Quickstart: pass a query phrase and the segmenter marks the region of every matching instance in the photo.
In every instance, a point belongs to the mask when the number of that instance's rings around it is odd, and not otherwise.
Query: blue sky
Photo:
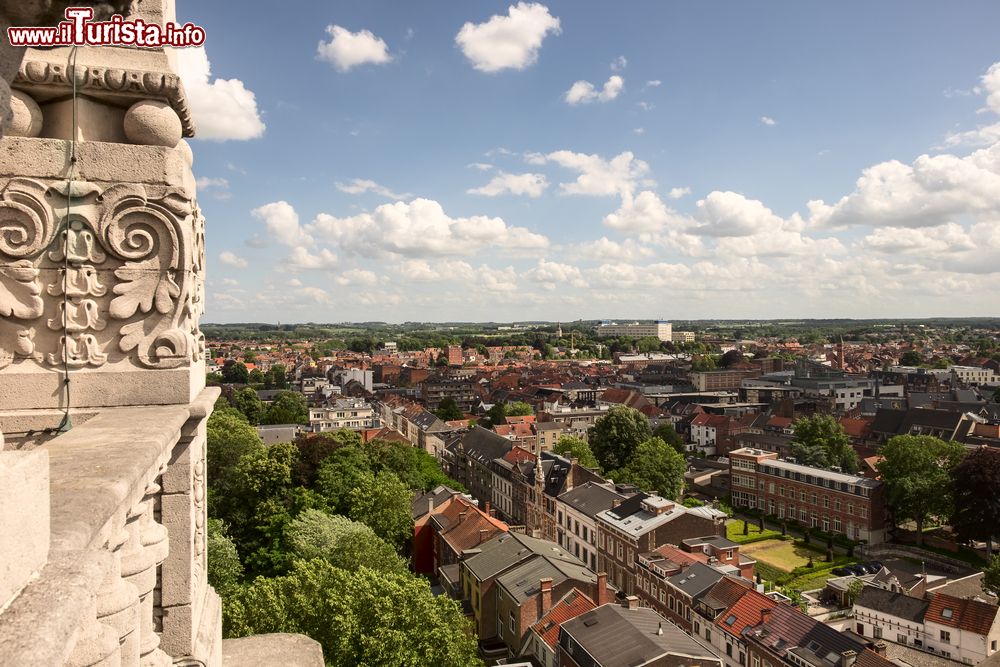
[[[359,1],[297,4],[286,15],[276,16],[271,3],[246,2],[238,15],[224,3],[180,3],[177,18],[207,27],[206,48],[181,54],[181,69],[200,131],[193,144],[201,205],[208,220],[209,270],[207,321],[492,320],[605,318],[996,316],[1000,283],[1000,116],[1000,3],[844,2],[404,2]]]

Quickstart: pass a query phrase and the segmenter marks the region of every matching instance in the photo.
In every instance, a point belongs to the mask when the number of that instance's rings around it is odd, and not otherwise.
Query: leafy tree
[[[608,413],[597,419],[588,432],[589,443],[596,457],[605,470],[621,469],[630,459],[638,446],[650,438],[651,431],[648,419],[639,411],[623,405],[615,405],[609,409]]]
[[[505,409],[505,416],[529,416],[533,414],[533,410],[530,404],[522,401],[517,401],[513,403],[506,404]]]
[[[211,514],[216,515],[215,508],[218,502],[238,492],[238,483],[235,473],[238,464],[242,457],[263,452],[265,448],[257,432],[238,411],[230,408],[213,412],[207,423],[207,477],[209,485],[209,509]]]
[[[553,448],[553,453],[569,458],[576,458],[581,466],[600,470],[600,466],[589,445],[587,442],[579,438],[563,435]]]
[[[249,380],[249,372],[245,364],[231,359],[226,361],[222,369],[222,375],[224,382],[235,384],[246,384]]]
[[[672,423],[664,422],[654,429],[652,435],[662,440],[673,447],[679,454],[686,455],[686,446],[682,437],[677,432]]]
[[[262,420],[262,424],[303,424],[309,421],[308,407],[304,396],[296,392],[283,391],[278,394],[273,403],[269,406]]]
[[[214,372],[206,374],[206,384],[210,386],[216,386],[224,383],[225,382],[224,378],[221,373]]]
[[[259,369],[255,368],[252,370],[250,370],[248,378],[250,384],[261,385],[265,382],[265,376]]]
[[[359,447],[351,446],[345,446],[337,449],[323,460],[317,475],[316,490],[324,497],[330,508],[339,513],[347,513],[350,506],[350,493],[361,481],[365,475],[370,475],[370,464],[366,452]]]
[[[877,464],[877,469],[885,486],[887,501],[897,525],[903,519],[912,519],[916,523],[918,544],[923,544],[923,528],[928,519],[935,517],[948,517],[953,513],[952,472],[964,455],[964,446],[953,441],[946,441],[930,436],[913,436],[903,435],[891,438],[880,450],[883,460]]]
[[[348,516],[367,525],[381,538],[401,550],[406,540],[412,536],[413,526],[411,507],[413,494],[393,472],[384,471],[374,475],[367,473],[362,475],[357,485],[350,490]]]
[[[451,421],[463,419],[463,413],[453,398],[446,396],[440,403],[434,414],[443,421]]]
[[[796,459],[804,464],[828,469],[835,466],[839,467],[845,472],[853,474],[859,469],[858,457],[850,442],[849,438],[840,423],[830,415],[818,414],[808,418],[804,418],[795,422],[791,450]]]
[[[512,403],[495,403],[486,414],[487,426],[493,426],[505,423],[505,418],[509,416],[523,416],[532,415],[533,411],[530,405],[524,402],[519,401]]]
[[[252,425],[258,425],[261,419],[264,415],[266,409],[263,403],[259,398],[255,389],[248,387],[244,387],[235,393],[233,400],[234,406],[246,417],[248,422]]]
[[[710,355],[697,355],[692,362],[692,372],[699,372],[715,370],[717,366],[714,358]]]
[[[954,511],[950,522],[959,539],[986,541],[991,548],[993,537],[1000,535],[1000,449],[981,447],[968,453],[952,472],[952,492],[954,500]]]
[[[997,388],[994,392],[992,398],[994,403],[1000,403],[1000,388]]]
[[[208,581],[222,597],[226,597],[238,588],[243,575],[243,568],[235,544],[228,535],[224,522],[218,519],[209,518],[207,522],[207,540],[206,544],[208,567]]]
[[[1000,596],[1000,553],[993,556],[988,566],[983,570],[984,576],[981,586],[984,591],[993,595]]]
[[[436,665],[440,667],[462,667],[481,666],[475,637],[457,602],[446,596],[433,596],[427,582],[408,574],[383,573],[364,567],[351,571],[338,568],[325,561],[317,559],[308,562],[298,561],[287,576],[271,579],[258,579],[244,589],[240,598],[228,600],[225,608],[227,637],[278,632],[306,634],[321,643],[327,664],[349,666],[376,665]]]
[[[911,350],[902,354],[900,358],[900,365],[905,366],[920,366],[923,362],[923,356],[918,352]]]
[[[848,587],[847,596],[848,605],[853,605],[862,591],[865,585],[864,581],[858,578],[855,578]]]
[[[719,361],[719,366],[723,368],[728,368],[736,364],[741,363],[745,360],[744,356],[742,352],[734,349],[726,352],[721,357]]]
[[[311,509],[304,511],[289,524],[287,533],[288,541],[295,556],[304,560],[322,558],[337,567],[352,571],[364,566],[383,572],[403,573],[407,571],[407,563],[396,552],[392,546],[377,536],[369,526],[340,515],[330,515],[322,511]]]
[[[650,353],[659,351],[661,346],[661,342],[659,338],[655,336],[647,336],[638,340],[636,346],[639,353]]]
[[[705,505],[705,503],[697,499],[692,497],[688,497],[683,500],[682,504],[684,507],[691,508],[701,507]]]
[[[265,389],[288,389],[287,371],[286,367],[282,364],[274,364],[265,375],[264,384]]]
[[[617,472],[615,478],[636,485],[642,490],[655,493],[667,499],[676,499],[680,497],[684,481],[683,477],[686,470],[686,460],[672,447],[659,438],[650,438],[639,445],[625,467]]]
[[[245,364],[255,363],[257,359],[257,353],[251,350],[244,351],[243,360]]]
[[[342,429],[334,432],[310,433],[299,434],[294,443],[299,451],[295,468],[293,472],[293,478],[296,483],[305,487],[312,488],[316,482],[320,467],[327,458],[337,450],[343,447],[355,447],[360,448],[362,444],[361,436],[357,432],[346,429]]]

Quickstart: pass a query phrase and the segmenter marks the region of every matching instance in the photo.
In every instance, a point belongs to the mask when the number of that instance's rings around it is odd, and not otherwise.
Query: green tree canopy
[[[427,582],[411,575],[379,572],[365,567],[350,571],[338,568],[325,561],[317,559],[307,562],[297,561],[288,576],[271,579],[260,578],[244,589],[241,596],[227,601],[225,607],[227,636],[234,637],[276,632],[303,633],[317,640],[322,646],[327,664],[346,666],[401,665],[435,665],[439,667],[481,667],[475,637],[457,602],[446,596],[433,596]]]
[[[256,431],[241,413],[231,408],[214,411],[207,423],[207,477],[209,485],[209,510],[215,515],[217,502],[240,492],[235,473],[237,465],[243,456],[262,453],[266,449]]]
[[[799,419],[795,422],[791,450],[796,459],[803,464],[828,469],[832,467],[840,467],[846,473],[856,473],[859,467],[858,457],[846,433],[840,423],[830,415],[818,414],[811,417]]]
[[[413,494],[399,479],[393,472],[384,471],[374,475],[367,473],[362,475],[357,485],[350,490],[348,516],[369,526],[381,538],[401,550],[404,543],[413,534],[413,524],[411,510]]]
[[[236,392],[233,398],[234,406],[243,414],[251,425],[258,425],[265,413],[265,407],[262,401],[258,398],[256,390],[251,387],[244,387]]]
[[[440,403],[434,414],[443,421],[452,421],[462,419],[464,415],[454,399],[450,397],[445,397]]]
[[[370,475],[370,464],[366,453],[361,447],[347,446],[337,449],[323,460],[317,475],[316,489],[325,499],[331,509],[342,514],[346,514],[350,506],[350,492],[357,487],[365,475]]]
[[[677,432],[673,424],[664,421],[653,430],[653,436],[661,439],[665,442],[670,445],[679,453],[686,456],[686,446],[682,437]]]
[[[270,425],[279,424],[304,424],[309,422],[309,413],[305,397],[300,393],[288,391],[282,391],[276,397],[274,401],[267,409],[261,423]]]
[[[303,433],[296,437],[295,444],[299,451],[297,462],[294,471],[294,479],[297,484],[307,487],[312,488],[316,482],[319,470],[324,461],[337,450],[343,447],[352,447],[361,448],[362,440],[359,433],[346,429],[342,429],[334,432],[310,433]]]
[[[923,528],[929,518],[948,518],[953,513],[952,470],[962,461],[965,451],[961,444],[929,436],[916,436],[902,435],[891,438],[878,452],[884,459],[876,465],[885,486],[887,501],[897,525],[904,520],[912,520],[916,523],[918,544],[922,544]]]
[[[403,573],[407,571],[407,563],[396,552],[392,546],[377,536],[369,526],[340,515],[330,515],[320,510],[311,509],[302,511],[289,525],[287,531],[288,542],[294,555],[303,560],[318,558],[324,559],[336,567],[352,571],[364,566],[383,572]]]
[[[714,357],[710,355],[696,355],[692,362],[692,371],[699,372],[715,370],[717,367]]]
[[[616,470],[624,467],[630,459],[638,446],[650,438],[651,431],[648,419],[639,411],[623,405],[615,405],[609,409],[608,413],[597,419],[588,432],[590,446],[602,467],[606,470]]]
[[[984,591],[993,595],[1000,596],[1000,554],[996,554],[992,558],[987,567],[983,569],[984,577],[981,586]]]
[[[241,384],[246,384],[249,379],[249,372],[245,364],[232,360],[227,360],[222,369],[222,377],[226,383]]]
[[[655,336],[648,336],[639,339],[636,344],[638,352],[643,353],[650,353],[659,351],[661,348],[661,342],[659,338]]]
[[[244,574],[243,568],[235,545],[227,532],[224,522],[218,519],[209,518],[207,522],[207,541],[206,546],[208,566],[208,581],[220,595],[224,597],[237,590]]]
[[[923,362],[923,356],[918,352],[911,350],[902,354],[900,358],[900,365],[905,366],[920,366]]]
[[[1000,449],[985,447],[981,447],[968,453],[954,469],[952,475],[952,492],[954,500],[954,512],[951,518],[951,524],[958,537],[963,540],[979,540],[991,543],[994,537],[1000,536]]]
[[[612,476],[615,480],[634,484],[644,491],[657,494],[665,498],[675,500],[680,498],[684,484],[684,475],[687,466],[685,458],[660,438],[650,438],[639,445],[626,465]]]
[[[288,388],[287,371],[286,367],[282,364],[275,364],[269,369],[264,378],[264,385],[265,389],[284,389]]]
[[[581,466],[593,469],[600,469],[600,466],[589,445],[586,441],[576,437],[564,435],[559,440],[553,448],[553,453],[569,458],[576,458]]]

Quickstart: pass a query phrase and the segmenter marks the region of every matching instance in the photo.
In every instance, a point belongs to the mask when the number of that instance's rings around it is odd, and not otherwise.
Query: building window
[[[908,643],[908,639],[907,635],[903,634],[897,634],[897,643],[901,645],[905,645]]]
[[[806,502],[806,494],[804,491],[800,491],[800,502]]]
[[[760,667],[760,659],[758,656],[754,655],[753,657],[752,655],[752,667]]]
[[[950,644],[950,633],[949,631],[941,630],[940,633],[940,637],[941,641],[949,642]]]
[[[873,637],[876,639],[881,639],[882,637],[882,628],[879,626],[873,626]]]
[[[823,506],[825,509],[829,509],[830,505],[829,497],[825,496],[823,498]]]
[[[834,526],[834,531],[837,532],[841,532],[842,528],[842,523],[839,517],[835,517],[833,522]]]
[[[854,508],[853,504],[849,503],[847,507],[847,511],[848,515],[853,515],[854,513]]]
[[[705,639],[710,642],[711,640],[711,631],[707,626],[705,629]]]
[[[513,613],[514,612],[509,612],[509,628],[513,633],[515,626],[515,617]]]

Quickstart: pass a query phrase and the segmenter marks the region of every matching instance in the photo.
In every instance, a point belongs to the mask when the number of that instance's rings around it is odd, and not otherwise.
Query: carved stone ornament
[[[197,327],[204,301],[204,220],[195,202],[177,188],[123,183],[104,188],[91,183],[13,178],[0,188],[0,369],[12,363],[33,363],[51,367],[96,367],[117,363],[153,368],[176,368],[189,365],[204,355],[204,338]]]
[[[76,85],[79,92],[94,96],[105,95],[143,100],[159,99],[168,103],[177,113],[182,125],[184,137],[194,137],[195,126],[180,77],[170,72],[145,71],[116,67],[90,66],[80,68],[76,76]],[[62,95],[73,86],[67,65],[39,60],[25,60],[17,72],[14,83],[16,87],[51,91]]]

